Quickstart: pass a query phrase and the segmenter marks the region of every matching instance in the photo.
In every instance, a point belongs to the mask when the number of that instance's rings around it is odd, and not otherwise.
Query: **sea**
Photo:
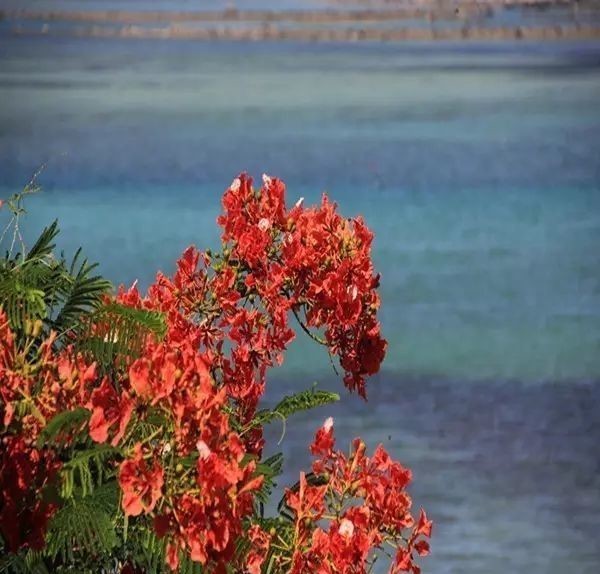
[[[22,229],[30,243],[42,227],[57,217],[62,229],[57,248],[71,255],[78,246],[114,284],[148,286],[158,269],[169,273],[185,246],[214,247],[220,243],[216,222],[222,193],[239,172],[248,171],[259,183],[263,172],[285,179],[289,202],[316,203],[325,191],[346,217],[363,216],[376,235],[372,252],[381,277],[383,331],[390,344],[383,368],[368,384],[368,402],[346,394],[325,353],[299,332],[282,366],[270,373],[265,405],[313,385],[342,393],[342,401],[268,427],[267,453],[282,451],[287,460],[279,492],[311,464],[307,444],[324,419],[332,414],[341,448],[360,435],[372,449],[380,443],[414,472],[412,493],[416,510],[422,505],[435,523],[431,555],[421,561],[425,574],[590,573],[600,572],[600,128],[600,43],[494,44],[349,44],[241,43],[14,36],[0,33],[0,199],[20,190],[41,166],[37,180],[44,190],[27,200]],[[0,214],[2,228],[7,220],[6,208]]]

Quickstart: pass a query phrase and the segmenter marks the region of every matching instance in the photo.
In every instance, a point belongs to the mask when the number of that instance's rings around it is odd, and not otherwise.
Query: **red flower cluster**
[[[119,476],[119,482],[123,493],[122,506],[125,514],[129,516],[135,516],[152,511],[162,494],[162,489],[164,482],[164,472],[159,463],[155,462],[149,467],[144,457],[141,445],[137,443],[134,449],[134,456],[128,459],[121,464]]]
[[[420,569],[414,560],[414,553],[425,556],[430,548],[425,538],[431,535],[431,523],[422,510],[417,525],[410,512],[411,500],[405,490],[411,479],[411,472],[391,459],[382,446],[378,446],[372,457],[366,456],[364,443],[356,438],[350,456],[334,449],[333,421],[329,418],[317,433],[310,450],[317,457],[313,463],[314,476],[323,478],[324,484],[309,485],[305,476],[301,475],[298,491],[287,490],[287,504],[295,513],[294,549],[291,572],[295,574],[310,572],[321,574],[361,574],[369,571],[375,552],[388,545],[395,549],[395,558],[389,572],[409,571],[419,574]],[[325,519],[327,526],[322,526]]]
[[[24,546],[43,547],[46,523],[55,508],[42,495],[48,484],[61,479],[59,461],[82,428],[94,442],[113,445],[116,454],[106,462],[119,478],[122,513],[152,529],[165,543],[167,564],[175,571],[183,558],[203,564],[208,571],[258,574],[269,553],[274,552],[273,531],[265,532],[256,519],[257,494],[265,481],[258,464],[263,448],[262,426],[255,421],[258,403],[264,392],[267,370],[283,360],[283,353],[295,335],[288,321],[293,314],[303,329],[339,357],[346,386],[366,398],[365,378],[378,371],[387,347],[375,315],[380,304],[370,250],[373,236],[361,219],[344,220],[325,196],[319,207],[304,208],[301,201],[288,210],[285,203],[285,186],[280,180],[264,176],[262,188],[254,191],[251,178],[241,174],[225,193],[221,217],[223,249],[219,254],[201,253],[191,246],[183,254],[172,277],[160,273],[144,297],[134,285],[106,303],[162,314],[166,324],[165,336],[146,335],[136,356],[121,357],[106,370],[70,347],[57,344],[54,333],[44,340],[33,333],[23,344],[18,344],[0,308],[0,413],[5,427],[0,463],[0,529],[11,550]],[[349,458],[336,450],[330,419],[318,432],[311,449],[316,458],[312,471],[321,481],[316,485],[302,474],[298,489],[287,492],[287,503],[294,514],[294,538],[287,560],[292,573],[364,572],[375,551],[390,542],[398,549],[392,571],[411,570],[418,573],[412,553],[425,554],[431,525],[423,513],[415,527],[406,490],[411,474],[379,447],[371,458],[366,456],[364,444],[357,440]],[[89,421],[40,451],[31,446],[49,421],[61,411],[82,408],[89,410]],[[88,329],[99,339],[115,336],[105,316]],[[240,554],[239,540],[248,539],[251,547]],[[129,556],[128,567],[136,566]]]
[[[121,463],[119,480],[123,493],[123,511],[129,515],[154,513],[154,528],[161,538],[167,537],[167,562],[172,569],[178,568],[180,552],[185,552],[195,561],[221,568],[232,559],[235,551],[235,542],[242,532],[243,521],[253,510],[254,495],[262,484],[263,476],[255,474],[256,462],[247,458],[247,450],[238,433],[233,431],[226,412],[229,400],[226,386],[217,384],[213,376],[216,353],[210,347],[202,353],[199,349],[204,336],[184,298],[195,288],[197,253],[188,249],[180,263],[173,282],[161,276],[144,301],[137,301],[133,291],[120,297],[149,308],[161,308],[167,312],[168,330],[163,342],[148,340],[142,356],[132,363],[122,387],[127,389],[134,402],[138,422],[157,415],[164,418],[164,428],[158,427],[149,449],[144,450],[139,443],[135,444],[133,457]],[[191,286],[182,278],[184,272],[192,281]],[[177,295],[169,288],[176,284]],[[182,465],[182,460],[188,460],[187,468]]]
[[[223,197],[224,214],[218,220],[223,229],[222,240],[231,246],[231,256],[243,271],[244,284],[249,293],[258,295],[272,315],[280,333],[286,333],[286,317],[291,309],[298,317],[304,313],[306,320],[305,326],[325,330],[325,343],[333,354],[337,354],[346,373],[344,380],[347,387],[366,397],[365,377],[376,373],[385,355],[386,342],[381,336],[376,314],[380,301],[376,291],[380,276],[375,275],[370,252],[373,235],[360,218],[348,220],[341,217],[325,195],[319,207],[304,209],[302,199],[289,211],[285,204],[285,186],[279,179],[264,176],[261,190],[254,191],[251,178],[242,174],[232,184]],[[282,351],[290,340],[285,336],[275,340]]]
[[[2,440],[2,447],[0,453],[0,530],[10,551],[14,552],[23,547],[27,547],[40,550],[43,546],[47,522],[56,509],[55,505],[47,501],[44,496],[44,490],[53,480],[60,466],[51,452],[36,449],[30,442],[19,436],[5,436]]]
[[[23,347],[19,346],[9,325],[7,315],[0,309],[0,415],[4,428],[0,458],[0,531],[12,552],[21,547],[41,548],[44,544],[46,524],[56,509],[56,505],[47,501],[43,493],[55,480],[61,465],[51,447],[39,449],[34,446],[47,422],[63,410],[74,408],[87,401],[93,384],[96,378],[94,365],[89,365],[80,357],[74,357],[71,348],[66,348],[56,354],[53,350],[54,335],[42,341],[37,349],[33,349],[30,342]]]

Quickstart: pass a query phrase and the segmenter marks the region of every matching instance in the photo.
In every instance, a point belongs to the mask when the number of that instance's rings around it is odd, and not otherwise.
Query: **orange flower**
[[[122,507],[126,515],[137,516],[143,512],[148,513],[152,511],[162,494],[162,489],[164,482],[164,473],[160,463],[154,460],[150,467],[145,460],[141,445],[138,443],[134,449],[134,457],[126,460],[120,465],[119,478],[119,483],[123,492]]]
[[[123,391],[120,396],[118,394],[107,378],[104,378],[101,385],[92,392],[90,401],[87,406],[92,409],[92,413],[89,423],[89,432],[90,436],[94,441],[102,443],[107,441],[110,428],[117,426],[117,431],[110,442],[114,447],[119,443],[123,436],[130,419],[134,406],[133,400]]]

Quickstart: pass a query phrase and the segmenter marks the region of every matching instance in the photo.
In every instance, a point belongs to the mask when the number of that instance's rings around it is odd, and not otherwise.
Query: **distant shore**
[[[428,41],[600,40],[600,2],[566,3],[560,0],[547,0],[543,2],[529,0],[525,2],[427,2],[395,4],[384,9],[370,7],[312,10],[252,10],[176,11],[52,10],[48,11],[25,9],[0,12],[0,23],[6,32],[18,35],[47,35],[134,38],[261,41],[350,42],[362,41],[383,42]],[[559,18],[548,18],[547,9],[559,6],[562,11]],[[503,10],[512,16],[516,7],[528,17],[505,19]]]
[[[335,30],[300,29],[284,30],[266,26],[258,28],[241,30],[213,28],[192,29],[182,26],[171,26],[163,28],[145,28],[133,25],[115,28],[109,28],[96,26],[82,27],[75,27],[69,30],[55,30],[45,24],[38,29],[15,27],[10,32],[15,35],[30,35],[146,39],[228,40],[233,41],[286,41],[321,42],[357,42],[361,41],[382,42],[447,41],[502,41],[519,40],[526,41],[559,40],[569,41],[582,40],[600,40],[600,27],[588,26],[566,27],[543,27],[529,28],[525,27],[484,29],[468,28],[457,30],[406,29],[384,30],[363,29]]]

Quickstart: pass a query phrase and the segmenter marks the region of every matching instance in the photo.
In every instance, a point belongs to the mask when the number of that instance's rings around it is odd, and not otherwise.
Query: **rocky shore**
[[[24,9],[0,11],[0,24],[3,30],[18,35],[62,35],[106,37],[216,40],[277,40],[338,42],[372,41],[377,42],[430,41],[572,40],[600,40],[600,1],[532,0],[448,1],[403,2],[391,0],[335,0],[337,9],[328,4],[321,9],[283,10],[240,10],[233,8],[222,10],[188,11],[40,10]]]
[[[157,28],[150,28],[131,25],[120,27],[103,27],[97,26],[77,27],[67,30],[56,30],[47,25],[36,28],[26,28],[17,25],[10,31],[16,35],[43,35],[115,38],[162,39],[217,40],[242,41],[274,41],[343,42],[371,41],[380,42],[433,41],[458,41],[462,40],[481,41],[522,40],[528,41],[551,40],[600,40],[600,27],[590,26],[564,27],[518,27],[514,28],[506,27],[490,29],[464,28],[457,30],[406,29],[386,30],[352,29],[333,30],[302,29],[284,30],[269,26],[240,30],[224,28],[207,28],[195,29],[182,26],[172,26]]]

